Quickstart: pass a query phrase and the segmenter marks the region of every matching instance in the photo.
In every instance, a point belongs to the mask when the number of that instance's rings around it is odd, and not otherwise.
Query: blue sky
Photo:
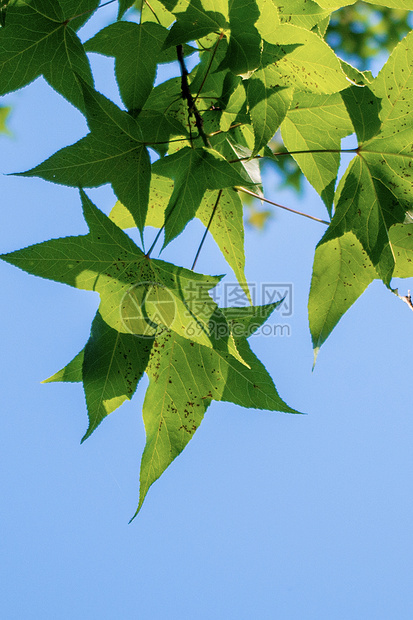
[[[0,361],[2,382],[0,486],[2,490],[1,531],[1,617],[14,620],[147,618],[153,620],[265,619],[299,620],[408,619],[413,613],[411,594],[413,505],[411,475],[412,470],[411,349],[413,317],[411,310],[376,281],[346,315],[321,350],[314,373],[306,309],[314,247],[325,230],[322,225],[278,210],[265,232],[246,231],[247,278],[252,282],[293,283],[293,316],[283,319],[290,327],[290,337],[252,337],[251,346],[266,365],[285,401],[309,415],[292,416],[213,403],[194,439],[150,491],[138,519],[127,525],[137,506],[139,465],[145,439],[141,410],[146,383],[141,384],[134,399],[110,416],[84,445],[79,443],[88,423],[81,386],[39,383],[66,363],[85,343],[98,302],[94,295],[30,276],[1,262],[2,294],[0,298],[2,355]],[[1,137],[1,170],[8,173],[27,169],[87,133],[83,117],[40,79],[30,86],[4,99],[14,107],[9,125],[14,137]],[[2,177],[2,252],[6,252],[53,237],[86,232],[77,191],[32,178]],[[290,192],[276,190],[276,179],[266,176],[266,194],[282,203],[325,218],[324,206],[310,188],[300,199]],[[189,268],[204,229],[195,221],[162,256]],[[200,273],[229,272],[212,240],[208,240],[197,265]],[[108,213],[114,202],[113,193],[106,187],[87,192],[99,208]],[[115,97],[103,72],[96,86]],[[94,65],[101,73],[110,65],[93,56]],[[400,291],[405,295],[410,283],[402,281]],[[111,17],[110,6],[102,22]]]

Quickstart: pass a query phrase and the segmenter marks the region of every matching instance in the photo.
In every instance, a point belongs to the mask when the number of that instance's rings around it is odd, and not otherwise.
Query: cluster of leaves
[[[246,340],[268,317],[277,305],[219,308],[210,294],[221,278],[199,274],[191,270],[150,257],[163,232],[163,248],[174,240],[194,217],[199,218],[214,238],[245,293],[246,301],[250,297],[244,274],[242,194],[263,197],[259,162],[291,156],[325,203],[330,222],[316,250],[309,302],[310,328],[316,353],[340,318],[374,278],[380,278],[389,289],[392,277],[412,276],[413,239],[411,223],[413,138],[412,113],[413,35],[408,34],[396,48],[376,79],[341,60],[324,39],[332,10],[351,3],[338,0],[293,0],[286,5],[270,0],[142,0],[137,24],[130,0],[119,0],[118,19],[82,44],[77,31],[99,7],[99,0],[17,0],[8,2],[0,31],[0,94],[5,94],[28,84],[40,75],[85,116],[90,131],[83,139],[62,149],[20,176],[37,176],[55,183],[79,188],[89,234],[50,240],[1,256],[4,260],[32,274],[99,293],[101,302],[84,349],[49,381],[83,382],[89,418],[88,437],[107,415],[132,396],[144,372],[150,378],[143,409],[147,440],[141,463],[139,510],[151,484],[156,480],[191,439],[212,400],[230,401],[242,406],[297,413],[282,400],[266,370],[252,352]],[[115,58],[115,74],[124,110],[95,90],[88,57],[91,52]],[[83,189],[110,183],[118,200],[108,218],[92,203]],[[347,171],[337,186],[342,138],[355,132],[359,143]],[[179,60],[180,75],[154,86],[158,64]],[[148,252],[144,243],[146,225],[159,228],[159,233]],[[383,6],[412,9],[413,0],[383,0]],[[140,231],[143,250],[123,231],[134,227]],[[191,72],[187,71],[186,58],[197,52],[199,61]],[[274,134],[280,130],[283,146],[274,152]],[[152,160],[148,148],[158,155]]]

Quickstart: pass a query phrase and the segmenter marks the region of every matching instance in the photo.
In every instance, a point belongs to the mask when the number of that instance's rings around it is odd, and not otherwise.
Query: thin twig
[[[227,131],[220,130],[215,131],[208,134],[208,137],[210,137],[223,133],[228,133],[226,132],[229,131],[245,124],[240,122],[238,123],[233,124],[235,125],[230,126],[228,130]],[[237,163],[235,162],[240,161],[242,160],[237,160],[234,162],[228,162],[231,163]]]
[[[205,241],[206,237],[211,225],[218,206],[219,201],[221,197],[223,191],[222,188],[219,192],[213,209],[206,229],[202,238],[192,265],[191,270],[194,270],[196,264],[201,251]]]
[[[189,139],[185,137],[186,138],[179,138],[170,140],[155,142],[144,142],[143,144],[150,147],[151,146],[158,145],[167,144],[186,141]],[[200,138],[200,137],[201,136],[197,135],[191,138],[194,140]]]
[[[83,12],[68,19],[67,19],[65,23],[68,23],[73,20],[83,16],[84,15],[91,13],[95,12],[94,11],[104,7],[118,0],[108,0],[108,1],[102,4],[97,7]]]
[[[272,153],[272,155],[276,157],[286,155],[302,154],[313,153],[358,153],[358,147],[351,149],[320,149],[308,150],[286,151]]]
[[[154,16],[157,21],[160,26],[161,24],[161,23],[157,15],[156,14],[155,10],[153,8],[147,0],[144,0],[145,3],[148,7]]]
[[[162,226],[159,230],[149,250],[145,255],[148,259],[149,258],[162,232],[165,228],[167,222],[173,213],[179,201],[175,201],[175,203],[170,211],[165,217],[164,222]]]
[[[358,147],[353,149],[319,149],[309,150],[287,151],[283,151],[274,153],[270,156],[263,155],[247,156],[243,157],[232,160],[228,160],[229,163],[236,163],[249,160],[255,159],[259,159],[292,155],[306,154],[321,153],[359,153]]]
[[[207,68],[203,79],[199,88],[199,90],[193,102],[195,106],[195,104],[200,95],[201,92],[205,84],[207,78],[210,72],[212,64],[218,48],[220,42],[224,36],[224,33],[222,32],[219,37],[216,43],[210,59],[210,61]]]
[[[156,245],[159,238],[163,230],[164,230],[166,221],[165,221],[161,228],[159,230],[153,242],[145,256],[147,257],[145,258],[150,258],[150,256],[153,250]]]
[[[262,201],[270,204],[277,207],[295,214],[297,214],[310,219],[324,224],[328,226],[330,225],[330,222],[326,221],[310,215],[279,204],[274,202],[255,193],[242,187],[236,187],[235,189],[250,195]]]

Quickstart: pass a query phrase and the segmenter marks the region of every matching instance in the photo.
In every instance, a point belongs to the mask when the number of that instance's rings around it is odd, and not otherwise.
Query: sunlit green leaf
[[[363,88],[351,87],[342,94],[360,143],[357,160],[351,163],[339,192],[335,215],[324,239],[340,236],[345,232],[353,231],[363,246],[383,281],[389,286],[395,263],[388,230],[392,225],[404,222],[406,212],[410,210],[413,198],[413,127],[411,120],[413,105],[412,101],[413,85],[413,35],[409,34],[396,48],[376,79],[368,86]]]
[[[177,153],[155,163],[153,169],[159,175],[174,179],[174,189],[165,214],[165,236],[164,247],[182,231],[186,225],[195,215],[206,189],[222,189],[238,185],[243,185],[245,182],[237,172],[218,152],[211,149],[201,148],[196,149],[184,148]]]
[[[221,67],[227,67],[234,73],[238,75],[248,74],[259,66],[261,51],[261,37],[257,29],[254,24],[260,18],[260,13],[255,0],[232,0],[229,4],[229,11],[230,31],[228,51]]]
[[[247,95],[249,107],[249,111],[255,135],[254,154],[259,152],[272,138],[284,119],[290,105],[292,97],[292,89],[278,86],[278,72],[274,66],[270,65],[267,67],[257,70],[248,81],[247,90]]]
[[[339,94],[331,95],[296,94],[282,126],[282,135],[286,148],[291,152],[305,175],[324,201],[330,214],[335,190],[335,185],[340,162],[341,139],[347,135],[353,133],[353,127],[346,109]]]
[[[78,82],[77,75],[90,84],[94,84],[88,60],[80,41],[70,25],[70,18],[76,15],[76,2],[70,2],[68,7],[56,0],[25,0],[8,7],[6,27],[0,29],[0,95],[19,89],[31,82],[42,74],[50,85],[76,106],[83,110],[84,106],[82,89]],[[68,12],[67,8],[71,9],[74,13]],[[91,3],[93,7],[97,3]]]
[[[349,232],[342,236],[318,245],[315,254],[308,306],[310,329],[312,337],[315,359],[320,348],[340,319],[373,280],[377,278],[377,274],[369,258],[358,240],[353,233]]]
[[[272,64],[278,74],[278,86],[291,87],[301,91],[322,94],[329,94],[337,92],[347,87],[348,83],[339,60],[331,49],[317,34],[293,25],[285,24],[272,30],[266,37],[267,45],[264,46],[263,59],[263,64]]]
[[[82,441],[89,437],[106,416],[116,409],[127,399],[131,398],[147,366],[154,338],[149,336],[140,337],[134,334],[124,334],[109,327],[102,319],[98,311],[92,324],[90,337],[84,350],[82,370],[82,377],[85,393],[89,419],[88,429]]]
[[[137,121],[99,93],[84,87],[88,124],[91,132],[74,145],[62,149],[34,168],[21,174],[25,176],[37,176],[53,182],[76,187],[95,187],[110,182],[117,196],[132,214],[139,229],[143,230],[146,215],[150,180],[150,158],[144,143],[142,132]]]
[[[118,22],[108,26],[99,32],[85,44],[85,50],[115,57],[115,66],[117,81],[122,99],[128,110],[140,110],[151,92],[156,75],[157,65],[160,53],[168,31],[160,25],[153,23],[144,23],[139,25],[131,22]]]
[[[251,324],[251,312],[247,308],[248,317],[244,335],[237,339],[237,345],[242,351],[251,368],[246,368],[230,356],[211,351],[204,347],[194,344],[170,332],[166,332],[155,340],[147,370],[150,382],[145,398],[143,413],[147,439],[141,465],[139,505],[134,516],[139,512],[149,488],[186,446],[201,423],[205,412],[212,400],[233,402],[242,406],[292,413],[297,413],[280,398],[274,385],[264,366],[260,363],[249,347],[245,336],[255,331],[247,326]],[[256,326],[260,325],[275,306],[271,306],[261,312],[256,311]],[[239,309],[242,318],[243,309]]]

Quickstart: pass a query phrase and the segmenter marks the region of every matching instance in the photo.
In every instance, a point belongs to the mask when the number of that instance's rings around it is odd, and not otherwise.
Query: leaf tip
[[[133,522],[138,515],[142,507],[145,498],[145,494],[143,497],[140,497],[138,506],[134,514],[129,521],[128,524],[129,525]]]
[[[313,372],[315,368],[316,362],[320,349],[319,345],[313,348],[313,359],[312,372]]]

